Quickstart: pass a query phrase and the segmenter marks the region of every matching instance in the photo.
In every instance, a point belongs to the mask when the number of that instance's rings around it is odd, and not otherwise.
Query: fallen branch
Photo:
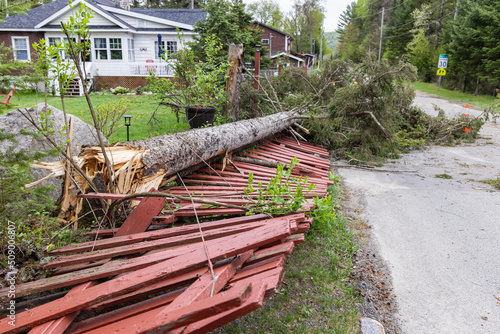
[[[260,165],[265,167],[276,168],[280,165],[283,165],[288,168],[291,166],[288,164],[280,163],[272,161],[266,161],[252,158],[236,156],[231,159],[234,161],[241,162],[253,164]]]
[[[306,128],[299,124],[295,122],[294,121],[293,126],[294,126],[298,128],[308,135],[310,135],[310,131]]]
[[[370,115],[375,122],[382,131],[387,139],[393,140],[392,139],[392,137],[389,132],[385,129],[372,112],[368,111],[364,111],[362,112],[358,112],[347,114],[350,116],[361,115],[366,114]]]

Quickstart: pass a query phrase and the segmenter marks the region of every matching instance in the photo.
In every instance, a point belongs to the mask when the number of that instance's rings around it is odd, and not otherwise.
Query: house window
[[[49,46],[60,46],[61,40],[61,38],[57,37],[50,37],[48,38]],[[63,50],[59,50],[59,54],[62,59],[64,59],[64,54]],[[57,58],[55,55],[53,58]]]
[[[155,59],[160,59],[159,54],[158,41],[156,41],[154,42],[155,46],[154,48],[155,52]],[[161,44],[161,49],[164,50],[165,50],[165,41],[162,41]]]
[[[269,45],[269,39],[262,39],[262,45]]]
[[[166,44],[166,51],[169,53],[167,54],[173,53],[177,53],[177,41],[167,41]]]
[[[135,57],[134,40],[132,39],[127,39],[128,47],[128,58],[129,62],[133,62],[135,61]]]
[[[123,59],[122,54],[122,43],[121,38],[110,38],[109,41],[110,47],[111,59],[115,60],[119,60]]]
[[[123,59],[122,50],[122,42],[121,38],[94,38],[94,43],[95,59],[100,60],[109,60],[107,59],[115,60],[119,60]]]
[[[167,55],[177,53],[178,49],[177,48],[177,41],[162,41],[161,43],[161,47]],[[159,59],[158,52],[158,43],[159,42],[155,41],[155,59]]]
[[[14,59],[22,61],[26,61],[30,59],[29,44],[29,38],[27,37],[12,37],[12,44],[14,51]]]
[[[94,38],[95,60],[104,60],[108,59],[107,54],[107,43],[106,38]]]

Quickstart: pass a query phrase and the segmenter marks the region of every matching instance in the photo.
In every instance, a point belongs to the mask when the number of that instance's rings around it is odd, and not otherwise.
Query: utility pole
[[[323,42],[324,24],[324,14],[322,18],[322,19],[320,39],[320,48],[318,60],[318,69],[320,68],[320,64],[322,59],[323,46]]]
[[[456,5],[454,16],[454,20],[458,19],[457,18],[458,12],[460,1],[461,0],[457,0]]]
[[[194,0],[191,0],[191,9],[194,9]]]
[[[270,33],[269,40],[269,45],[270,51],[269,49],[270,54],[269,52],[269,57],[273,56],[272,55],[272,37],[273,39],[272,33]]]
[[[383,31],[384,13],[385,9],[386,8],[382,7],[382,13],[381,20],[380,33],[379,50],[378,61],[380,64],[381,59],[382,47]]]

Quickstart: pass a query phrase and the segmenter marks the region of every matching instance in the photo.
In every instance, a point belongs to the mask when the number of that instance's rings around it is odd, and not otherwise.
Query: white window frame
[[[93,42],[94,55],[94,59],[97,61],[107,61],[109,60],[108,43],[108,39],[104,37],[94,37]],[[99,47],[98,49],[96,41],[97,39],[104,40],[105,42],[105,47]],[[106,58],[104,59],[101,58],[101,51],[105,51]]]
[[[119,37],[94,37],[93,40],[94,60],[99,61],[122,61],[124,60],[123,53],[123,38]],[[112,59],[111,55],[113,51],[117,51],[118,49],[121,53],[121,58],[119,59]],[[100,39],[105,40],[105,47],[103,48],[97,48],[96,39]],[[112,43],[112,40],[119,40],[120,48],[112,48],[112,44],[115,42]],[[100,57],[101,53],[98,51],[103,51],[105,50],[106,52],[106,59],[101,59]]]
[[[270,40],[268,39],[262,39],[262,45],[269,45]]]
[[[47,45],[50,46],[54,45],[61,43],[62,38],[61,37],[57,37],[53,36],[55,37],[48,37],[47,40]],[[61,49],[59,49],[59,54],[61,58],[61,59],[65,59],[65,52]]]
[[[174,40],[162,40],[162,48],[165,53],[166,53],[167,57],[168,55],[177,53],[179,51],[178,46],[178,42]],[[154,44],[155,55],[155,59],[161,59],[158,55],[158,41],[155,41]],[[171,47],[174,46],[174,48]]]
[[[128,61],[131,62],[135,62],[135,44],[134,39],[130,38],[127,39],[128,55]]]
[[[27,36],[11,36],[12,47],[14,51],[14,59],[17,60],[21,61],[26,62],[31,60],[30,51],[29,37]],[[28,49],[21,49],[17,50],[16,47],[15,40],[22,40],[23,38],[26,42],[26,48]],[[27,52],[27,58],[25,59],[18,59],[17,55],[17,51],[24,51],[26,50]]]
[[[109,54],[109,60],[116,61],[123,61],[123,42],[122,38],[118,38],[120,37],[116,38],[108,38]],[[113,59],[112,56],[112,52],[115,51],[120,51],[121,57],[118,59]],[[116,41],[111,42],[113,41],[111,40],[118,40],[120,48],[119,49],[113,46],[117,45]]]

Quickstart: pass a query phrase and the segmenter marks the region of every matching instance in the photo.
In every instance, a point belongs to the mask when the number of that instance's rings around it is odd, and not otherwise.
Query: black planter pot
[[[206,125],[212,125],[214,120],[216,108],[212,106],[202,106],[200,107],[186,107],[186,114],[188,122],[190,128],[197,128],[202,127]]]

